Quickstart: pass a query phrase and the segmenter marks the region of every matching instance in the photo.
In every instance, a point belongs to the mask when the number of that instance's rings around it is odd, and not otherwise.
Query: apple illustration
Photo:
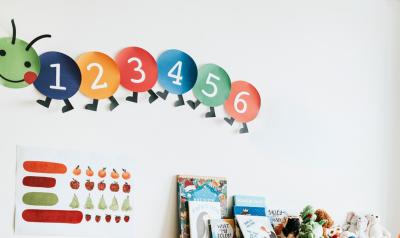
[[[98,184],[98,190],[103,191],[104,191],[106,187],[106,183],[105,185],[104,180],[99,183]]]
[[[94,187],[94,182],[89,181],[91,180],[86,180],[88,181],[85,183],[85,186],[88,191],[92,191]]]
[[[80,185],[79,181],[78,181],[75,179],[73,179],[70,183],[70,187],[75,190],[79,189]]]
[[[110,186],[110,190],[113,192],[118,192],[119,190],[119,184],[116,182],[112,183]]]
[[[123,185],[123,192],[126,193],[130,193],[131,187],[128,183],[124,182],[126,183]]]

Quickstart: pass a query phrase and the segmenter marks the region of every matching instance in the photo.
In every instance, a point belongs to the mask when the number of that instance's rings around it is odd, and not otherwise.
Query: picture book
[[[251,207],[266,207],[266,201],[265,197],[261,196],[249,196],[239,195],[235,195],[233,198],[233,202],[234,206]]]
[[[193,201],[189,201],[189,213],[190,235],[191,238],[210,238],[209,221],[211,219],[221,219],[221,207],[219,202],[211,202]]]
[[[266,216],[266,211],[264,207],[248,207],[234,206],[233,209],[234,215],[243,215],[260,216]]]
[[[214,238],[235,238],[235,227],[234,220],[232,219],[211,219],[210,222],[211,237]]]
[[[241,215],[237,215],[236,218],[244,238],[277,238],[277,237],[274,231],[269,218],[265,216],[253,216]]]
[[[207,177],[201,176],[190,176],[178,175],[177,178],[178,207],[178,220],[179,238],[190,238],[190,231],[188,209],[188,201],[198,201],[219,202],[220,206],[221,212],[222,217],[227,217],[228,213],[227,202],[227,182],[226,178]]]
[[[233,196],[233,213],[235,216],[238,215],[261,216],[266,216],[266,201],[265,197],[261,196],[250,196],[240,195],[237,195]],[[239,238],[243,237],[240,229],[237,223],[238,222],[235,222],[236,232],[236,237]]]

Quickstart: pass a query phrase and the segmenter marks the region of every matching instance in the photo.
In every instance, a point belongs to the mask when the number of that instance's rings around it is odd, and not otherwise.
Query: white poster
[[[55,235],[109,237],[133,237],[133,219],[132,215],[133,189],[133,159],[113,154],[108,155],[96,153],[79,152],[75,151],[18,147],[17,152],[16,195],[15,230],[16,235]]]

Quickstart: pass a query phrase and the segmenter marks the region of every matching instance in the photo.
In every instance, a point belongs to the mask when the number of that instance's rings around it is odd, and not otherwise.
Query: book
[[[211,237],[214,238],[236,238],[235,233],[235,227],[234,220],[232,219],[211,219],[210,222]]]
[[[178,230],[180,238],[189,238],[190,236],[188,201],[200,201],[219,202],[220,204],[221,214],[225,219],[228,215],[227,200],[227,182],[226,178],[209,177],[199,176],[194,176],[178,175],[177,178],[178,207]]]
[[[189,201],[189,214],[190,234],[190,238],[210,238],[209,221],[211,219],[221,219],[221,207],[219,202],[211,202],[193,201]]]
[[[266,216],[266,201],[265,197],[261,196],[251,196],[239,195],[235,195],[233,198],[233,212],[234,216],[239,215],[261,216]],[[237,238],[242,238],[243,236],[239,227],[235,219],[236,237]]]
[[[233,210],[234,215],[243,215],[260,216],[266,216],[266,211],[264,207],[249,207],[235,206],[234,205]]]
[[[235,195],[233,198],[233,200],[234,206],[251,207],[266,207],[266,201],[265,197],[261,196],[249,196],[239,195]]]
[[[271,222],[269,218],[265,216],[255,216],[241,215],[237,215],[236,218],[244,238],[277,238],[277,237],[272,227]]]
[[[269,209],[267,213],[267,215],[270,219],[273,226],[274,227],[278,226],[279,224],[283,223],[288,216],[288,212],[286,210],[280,209]]]

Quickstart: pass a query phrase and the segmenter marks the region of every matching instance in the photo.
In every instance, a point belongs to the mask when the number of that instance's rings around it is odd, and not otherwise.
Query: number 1
[[[168,77],[174,78],[176,80],[171,83],[181,86],[181,84],[182,86],[181,81],[183,78],[181,75],[182,61],[178,61],[170,70],[168,73]],[[175,69],[177,71],[175,75],[174,73]]]
[[[50,89],[61,90],[66,91],[66,87],[61,86],[60,83],[61,85],[60,72],[60,64],[58,63],[56,64],[51,64],[50,67],[52,68],[56,68],[56,85],[50,85]]]

